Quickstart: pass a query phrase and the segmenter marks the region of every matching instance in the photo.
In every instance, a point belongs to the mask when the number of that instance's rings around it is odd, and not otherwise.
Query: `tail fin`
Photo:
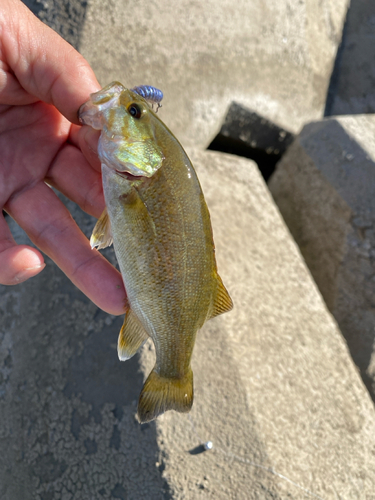
[[[139,399],[137,416],[140,423],[144,423],[153,420],[168,410],[174,410],[180,412],[189,412],[193,403],[193,373],[191,369],[182,379],[172,378],[167,378],[159,376],[154,369],[150,374],[145,383]]]

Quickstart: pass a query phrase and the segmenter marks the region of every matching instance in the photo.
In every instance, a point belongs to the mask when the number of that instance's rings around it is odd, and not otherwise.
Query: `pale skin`
[[[104,208],[104,201],[99,163],[96,154],[97,134],[88,127],[80,127],[77,117],[79,106],[88,100],[90,93],[97,91],[100,87],[90,66],[80,54],[52,30],[39,21],[19,0],[0,0],[0,205],[26,232],[34,244],[44,253],[51,257],[73,283],[99,307],[111,314],[123,314],[126,296],[121,276],[96,250],[91,250],[88,239],[84,236],[63,204],[46,182],[57,189],[80,206],[84,211],[98,218]],[[43,271],[45,264],[42,252],[30,246],[16,244],[4,217],[0,214],[0,284],[13,285],[23,282]]]

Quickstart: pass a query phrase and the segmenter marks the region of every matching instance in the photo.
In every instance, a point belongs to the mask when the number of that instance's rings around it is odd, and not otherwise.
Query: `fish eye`
[[[141,117],[142,111],[140,107],[135,103],[129,104],[128,111],[132,117],[139,119]]]

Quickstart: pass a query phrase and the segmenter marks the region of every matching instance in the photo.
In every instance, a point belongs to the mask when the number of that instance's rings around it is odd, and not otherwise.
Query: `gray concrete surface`
[[[304,123],[323,116],[328,86],[349,0],[293,0],[289,2],[239,0],[234,3],[230,0],[196,2],[189,0],[174,2],[164,0],[131,2],[123,0],[89,0],[80,40],[79,49],[93,67],[102,85],[118,79],[125,85],[151,84],[162,89],[165,94],[163,117],[184,145],[206,147],[219,131],[229,105],[233,101],[248,107],[292,132],[298,132]]]
[[[342,40],[335,65],[330,84],[329,92],[326,106],[325,115],[335,115],[375,113],[375,89],[374,85],[375,75],[375,5],[374,1],[358,0],[351,0],[344,27]]]
[[[374,182],[375,160],[375,115],[359,115],[329,119],[306,125],[299,136],[278,165],[276,171],[269,184],[272,193],[324,297],[329,308],[334,315],[347,342],[354,360],[361,372],[362,376],[375,402],[375,260],[375,187]]]
[[[22,0],[28,8],[44,22],[57,32],[66,40],[78,50],[80,40],[80,36],[87,8],[87,0],[79,0]]]
[[[375,417],[371,401],[353,365],[344,342],[276,208],[254,163],[219,153],[193,151],[191,156],[197,168],[211,212],[220,272],[235,302],[234,310],[207,323],[199,334],[193,359],[195,382],[195,403],[190,417],[170,412],[155,422],[142,426],[135,421],[136,403],[142,384],[154,361],[151,346],[146,345],[140,357],[125,363],[118,362],[115,346],[121,319],[105,315],[83,297],[50,261],[41,275],[16,288],[0,287],[1,335],[0,354],[0,447],[7,452],[0,454],[0,496],[1,500],[168,499],[296,499],[311,497],[329,499],[370,499],[375,489]],[[94,222],[68,203],[79,224],[88,235]],[[213,441],[214,449],[198,454],[201,441]],[[25,238],[13,225],[12,228],[20,242]]]

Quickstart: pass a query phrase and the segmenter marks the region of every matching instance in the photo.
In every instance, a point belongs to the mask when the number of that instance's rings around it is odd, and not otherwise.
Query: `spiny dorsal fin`
[[[219,275],[217,275],[217,287],[216,294],[214,297],[212,310],[210,315],[208,319],[210,319],[214,317],[229,311],[233,308],[233,304],[232,300],[221,279]]]
[[[91,236],[90,241],[91,248],[96,248],[97,246],[98,250],[103,249],[111,245],[113,241],[110,222],[106,207],[97,222],[94,228],[93,232]]]
[[[145,342],[148,338],[148,335],[140,322],[130,308],[125,315],[124,322],[119,334],[118,341],[118,355],[120,360],[124,361],[131,358]]]
[[[180,412],[189,412],[193,403],[193,373],[191,369],[181,378],[168,378],[160,376],[154,368],[147,379],[142,390],[139,400],[137,416],[140,423],[144,423],[153,420],[166,411],[173,410]]]

